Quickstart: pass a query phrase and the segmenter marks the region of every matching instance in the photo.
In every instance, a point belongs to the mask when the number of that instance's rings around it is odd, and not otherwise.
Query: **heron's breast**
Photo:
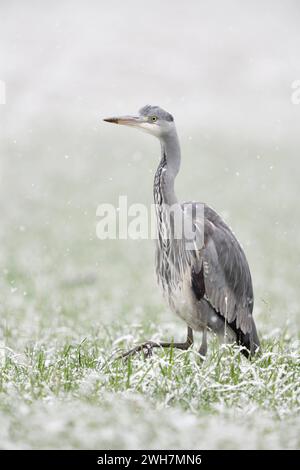
[[[199,330],[199,322],[197,310],[196,300],[191,287],[191,281],[190,274],[188,271],[185,276],[180,280],[179,279],[176,285],[172,284],[168,286],[168,290],[164,289],[164,293],[170,308],[173,312],[189,325],[192,329]]]

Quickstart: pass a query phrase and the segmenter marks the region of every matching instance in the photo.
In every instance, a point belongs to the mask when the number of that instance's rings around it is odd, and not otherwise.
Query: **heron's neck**
[[[180,145],[176,131],[175,130],[170,134],[161,138],[161,160],[156,173],[154,183],[154,198],[156,204],[166,204],[170,206],[177,203],[177,199],[174,187],[175,183],[175,179],[179,171],[181,158]]]

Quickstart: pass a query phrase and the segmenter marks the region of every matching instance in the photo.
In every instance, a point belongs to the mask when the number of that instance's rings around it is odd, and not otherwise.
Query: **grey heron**
[[[203,220],[192,219],[192,224],[200,231],[203,238],[203,245],[193,250],[188,250],[185,243],[175,238],[166,208],[177,204],[184,213],[186,203],[180,204],[177,199],[174,187],[175,179],[180,169],[181,153],[179,141],[173,117],[170,113],[157,106],[146,105],[139,111],[138,115],[107,118],[103,121],[136,128],[151,134],[160,140],[161,148],[161,158],[155,175],[153,192],[156,208],[158,237],[156,244],[156,269],[157,277],[172,310],[187,323],[187,340],[182,343],[165,342],[159,343],[148,341],[132,349],[124,354],[125,357],[139,351],[151,352],[154,347],[173,347],[185,350],[193,344],[193,331],[202,331],[202,341],[199,353],[205,357],[207,350],[207,330],[211,331],[224,338],[225,337],[241,346],[241,352],[247,357],[251,357],[258,349],[260,345],[253,316],[253,290],[250,269],[243,249],[232,231],[214,209],[204,203]],[[168,237],[162,235],[167,233]]]

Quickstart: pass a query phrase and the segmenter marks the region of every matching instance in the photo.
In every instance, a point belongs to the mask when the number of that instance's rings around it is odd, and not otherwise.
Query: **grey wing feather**
[[[230,323],[236,321],[236,327],[241,329],[246,334],[252,331],[253,292],[251,276],[248,264],[242,248],[231,230],[212,208],[205,206],[205,245],[202,251],[202,257],[205,268],[204,272],[205,296],[214,308]]]

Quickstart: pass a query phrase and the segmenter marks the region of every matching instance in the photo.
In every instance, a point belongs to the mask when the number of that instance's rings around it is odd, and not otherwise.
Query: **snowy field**
[[[6,103],[0,109],[0,448],[185,449],[300,448],[300,318],[299,295],[300,255],[299,225],[300,137],[300,105],[291,104],[291,84],[299,78],[299,2],[250,2],[242,9],[239,2],[214,2],[191,2],[189,9],[179,1],[153,3],[126,2],[52,2],[42,8],[40,2],[2,1],[0,8],[5,21],[0,33],[0,79],[6,82]],[[255,299],[254,313],[262,343],[262,354],[250,363],[234,347],[222,346],[211,336],[207,360],[201,363],[196,353],[199,337],[191,351],[156,351],[148,361],[139,356],[126,363],[114,359],[113,353],[146,339],[183,340],[186,326],[169,312],[154,281],[154,242],[126,240],[99,241],[96,236],[96,207],[103,202],[117,203],[119,195],[128,195],[129,202],[152,203],[152,182],[160,151],[158,142],[148,136],[100,122],[105,115],[134,112],[148,102],[161,105],[174,114],[182,146],[183,160],[176,187],[180,200],[204,200],[224,216],[244,246],[253,276]]]

